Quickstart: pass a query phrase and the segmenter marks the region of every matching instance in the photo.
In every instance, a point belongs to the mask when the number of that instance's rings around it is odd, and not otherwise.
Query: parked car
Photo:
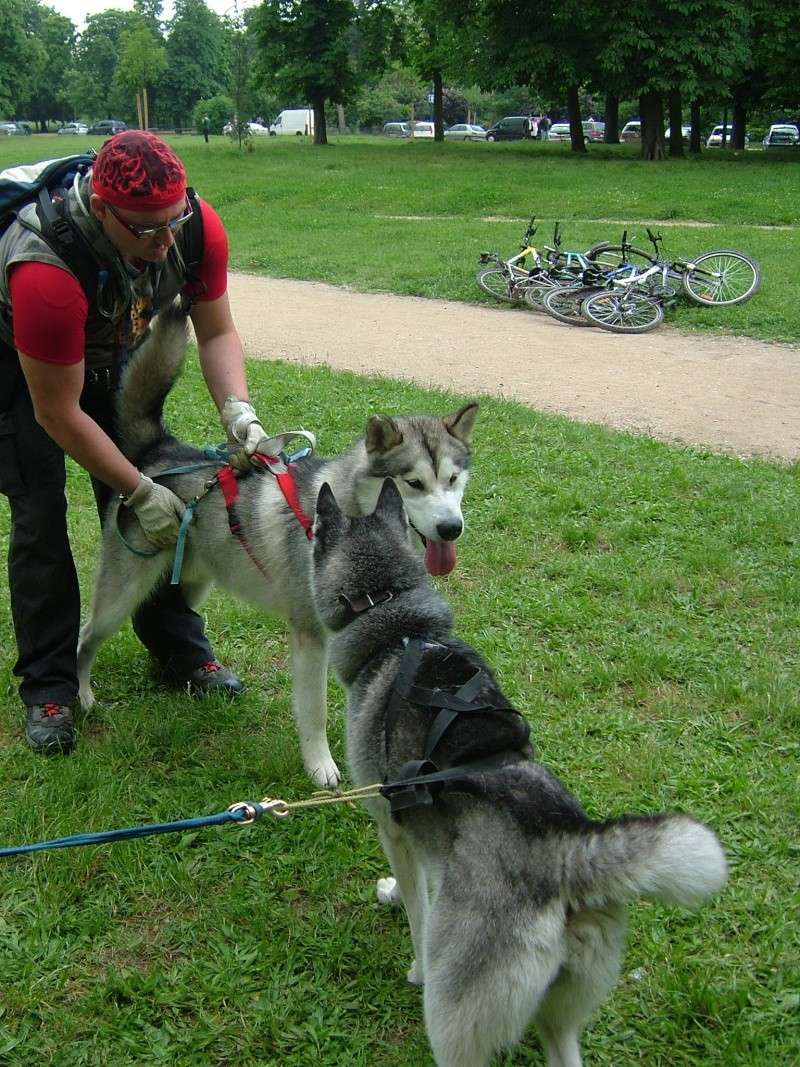
[[[620,132],[620,141],[623,143],[639,143],[641,140],[641,120],[631,120],[625,124]]]
[[[111,136],[128,128],[126,123],[120,120],[109,119],[99,121],[88,127],[87,134],[94,135]]]
[[[15,121],[0,122],[0,136],[12,136],[16,135],[27,136],[32,134],[32,130],[29,124],[25,122]]]
[[[270,127],[254,121],[250,121],[245,124],[251,136],[269,136],[271,133]],[[233,125],[229,122],[223,126],[223,134],[230,135],[233,130]]]
[[[721,147],[722,143],[723,129],[725,130],[725,144],[729,146],[733,131],[733,127],[730,124],[723,126],[723,124],[717,124],[712,130],[706,142],[706,147]],[[745,146],[749,145],[749,138],[746,134],[745,139]]]
[[[605,122],[592,119],[582,121],[582,125],[585,139],[592,142],[602,142],[604,137],[605,129]]]
[[[800,129],[796,126],[792,124],[772,124],[762,142],[766,149],[785,149],[800,146]]]
[[[549,133],[549,140],[558,142],[571,141],[570,128],[569,123],[560,122],[551,125]]]
[[[471,141],[486,140],[487,136],[487,130],[479,124],[458,123],[451,126],[444,133],[445,140],[464,141]]]
[[[415,138],[434,138],[435,132],[434,123],[429,121],[419,121],[411,124],[411,136]]]
[[[391,137],[407,138],[411,136],[411,130],[408,122],[386,122],[383,127],[383,135]]]
[[[524,139],[529,136],[529,121],[526,116],[512,115],[501,119],[486,130],[486,140],[491,142],[503,140],[513,140]]]
[[[57,131],[59,135],[83,135],[87,134],[89,128],[86,124],[79,122],[70,122],[65,124]]]
[[[690,124],[681,126],[682,135],[682,139],[685,144],[689,143],[692,128]],[[670,129],[668,125],[665,129],[664,137],[667,142],[670,138]]]

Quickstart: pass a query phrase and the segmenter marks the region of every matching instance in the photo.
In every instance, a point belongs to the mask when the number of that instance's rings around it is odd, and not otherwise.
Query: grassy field
[[[191,181],[219,210],[230,232],[232,265],[237,269],[279,276],[316,279],[350,287],[491,303],[475,286],[478,252],[485,249],[514,253],[531,213],[542,219],[538,240],[549,241],[554,219],[562,220],[565,246],[583,250],[601,239],[618,240],[624,227],[646,245],[645,224],[659,219],[669,254],[688,257],[710,248],[735,248],[751,254],[762,264],[763,289],[745,306],[714,310],[686,304],[667,317],[684,328],[731,332],[784,341],[800,340],[800,305],[795,294],[800,263],[799,160],[789,161],[761,152],[733,153],[706,152],[701,159],[645,164],[636,158],[636,146],[592,146],[587,158],[573,158],[565,144],[465,144],[391,141],[379,138],[333,138],[329,148],[319,149],[296,138],[257,139],[253,154],[242,153],[225,138],[215,138],[206,146],[198,136],[172,138],[187,165]],[[84,140],[53,136],[0,141],[0,165],[84,149]]]
[[[800,946],[797,933],[800,608],[798,469],[705,454],[547,416],[497,399],[482,403],[458,569],[439,586],[454,606],[460,634],[488,656],[509,696],[528,717],[540,756],[568,783],[593,816],[666,809],[691,811],[716,828],[732,861],[730,885],[696,916],[644,901],[632,907],[629,945],[620,985],[589,1027],[584,1043],[587,1067],[772,1067],[796,1062],[800,1043]],[[368,817],[359,809],[337,807],[247,829],[225,828],[6,861],[0,910],[0,1065],[72,1067],[421,1067],[429,1062],[419,992],[404,983],[411,948],[403,918],[374,902],[374,880],[386,867]],[[488,214],[521,215],[533,207],[590,239],[609,230],[592,217],[665,218],[668,197],[656,187],[656,171],[626,159],[574,161],[557,146],[538,157],[514,146],[462,146],[335,144],[327,153],[284,142],[260,144],[252,157],[187,139],[178,142],[200,190],[219,205],[232,232],[236,266],[412,292],[424,261],[445,295],[476,299],[470,283],[476,247],[513,245],[523,226],[482,222]],[[307,796],[291,719],[289,666],[283,626],[216,594],[207,605],[208,630],[219,656],[247,679],[250,690],[239,702],[196,701],[160,690],[129,628],[103,648],[96,669],[97,707],[80,721],[81,743],[71,759],[41,759],[24,747],[7,596],[0,597],[3,709],[0,719],[1,844],[218,811],[239,798]],[[273,363],[253,363],[250,390],[274,423],[315,428],[322,453],[333,453],[361,431],[368,412],[451,411],[462,398],[400,383]],[[726,231],[750,251],[764,240],[784,267],[797,231],[757,231],[751,222],[796,222],[789,184],[798,171],[755,155],[753,161],[665,165],[682,218],[715,218],[715,230],[675,229],[675,239],[710,247]],[[221,432],[192,360],[170,401],[170,424],[181,436],[198,443],[217,441]],[[71,528],[82,584],[88,594],[98,531],[87,476],[70,466]],[[342,761],[342,694],[330,683],[333,752]],[[534,1034],[502,1067],[535,1067],[543,1060]],[[743,188],[740,206],[713,196],[709,175]],[[618,198],[592,210],[592,190],[602,179]],[[383,215],[429,213],[437,222],[394,222]],[[6,504],[0,505],[0,540],[8,542]],[[50,138],[44,154],[65,151],[64,138]],[[767,282],[752,311],[771,296]]]
[[[770,1067],[794,1061],[800,1039],[797,898],[798,615],[800,599],[796,471],[664,446],[487,399],[483,402],[459,568],[442,586],[455,607],[460,633],[490,657],[510,697],[528,715],[539,751],[596,816],[670,808],[694,812],[718,829],[733,864],[730,886],[697,916],[644,902],[631,908],[631,935],[622,982],[585,1037],[588,1064]],[[6,861],[0,921],[0,1062],[21,1066],[114,1064],[417,1067],[428,1062],[419,993],[404,983],[410,948],[402,916],[377,908],[372,885],[385,866],[368,818],[361,810],[330,809],[244,830],[229,828]],[[1,839],[7,843],[217,811],[242,798],[307,795],[289,711],[289,672],[283,627],[216,595],[208,605],[208,626],[219,655],[249,680],[249,693],[237,703],[196,702],[155,689],[148,665],[129,629],[103,648],[96,672],[99,705],[82,723],[82,742],[72,758],[45,760],[26,751],[8,658],[2,680],[7,703],[0,722],[0,792],[4,809]],[[318,430],[326,450],[336,450],[360,431],[367,411],[451,410],[459,398],[400,384],[259,362],[251,367],[252,390],[290,425],[300,420]],[[189,440],[212,441],[220,436],[193,367],[172,397],[171,422]],[[72,529],[83,583],[88,584],[97,531],[86,477],[71,469]],[[333,749],[342,758],[342,696],[331,684]],[[538,1065],[542,1056],[532,1035],[508,1064]],[[8,650],[13,642],[5,599],[0,632]]]

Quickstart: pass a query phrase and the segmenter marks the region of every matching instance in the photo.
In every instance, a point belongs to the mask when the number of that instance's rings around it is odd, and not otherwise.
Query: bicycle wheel
[[[617,269],[626,263],[630,263],[642,269],[646,269],[656,262],[655,257],[646,251],[633,247],[623,249],[621,246],[613,246],[604,241],[593,246],[586,254],[586,258],[595,263],[603,270],[612,270]]]
[[[496,267],[482,270],[477,274],[476,279],[478,286],[485,292],[496,299],[514,303],[522,297],[513,295],[516,279],[511,279],[507,271]]]
[[[693,260],[692,269],[684,274],[683,282],[684,290],[691,299],[703,305],[722,306],[740,303],[750,299],[761,286],[761,272],[757,263],[747,255],[731,250],[716,250],[704,253]]]
[[[587,299],[583,304],[582,313],[592,324],[610,332],[621,333],[643,333],[653,329],[662,322],[664,314],[662,306],[644,293],[633,290],[621,291],[602,291]]]
[[[560,322],[570,325],[579,326],[589,326],[594,324],[583,318],[582,307],[587,298],[602,291],[593,287],[573,286],[553,288],[545,295],[542,306],[545,311]]]
[[[553,288],[557,287],[558,283],[549,278],[545,273],[538,277],[529,281],[523,288],[524,299],[531,309],[538,312],[542,312],[545,297]]]

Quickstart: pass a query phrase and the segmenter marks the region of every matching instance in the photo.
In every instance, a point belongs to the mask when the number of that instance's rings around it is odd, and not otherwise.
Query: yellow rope
[[[332,804],[356,802],[378,796],[382,787],[380,783],[370,785],[348,790],[338,790],[334,792],[319,792],[304,800],[289,802],[277,798],[264,797],[259,803],[266,813],[282,819],[287,816],[293,811]]]

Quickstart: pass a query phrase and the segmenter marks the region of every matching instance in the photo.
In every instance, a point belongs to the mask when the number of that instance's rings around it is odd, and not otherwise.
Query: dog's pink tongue
[[[425,553],[426,568],[431,575],[442,576],[449,574],[456,565],[456,551],[453,542],[435,542],[428,540]]]

